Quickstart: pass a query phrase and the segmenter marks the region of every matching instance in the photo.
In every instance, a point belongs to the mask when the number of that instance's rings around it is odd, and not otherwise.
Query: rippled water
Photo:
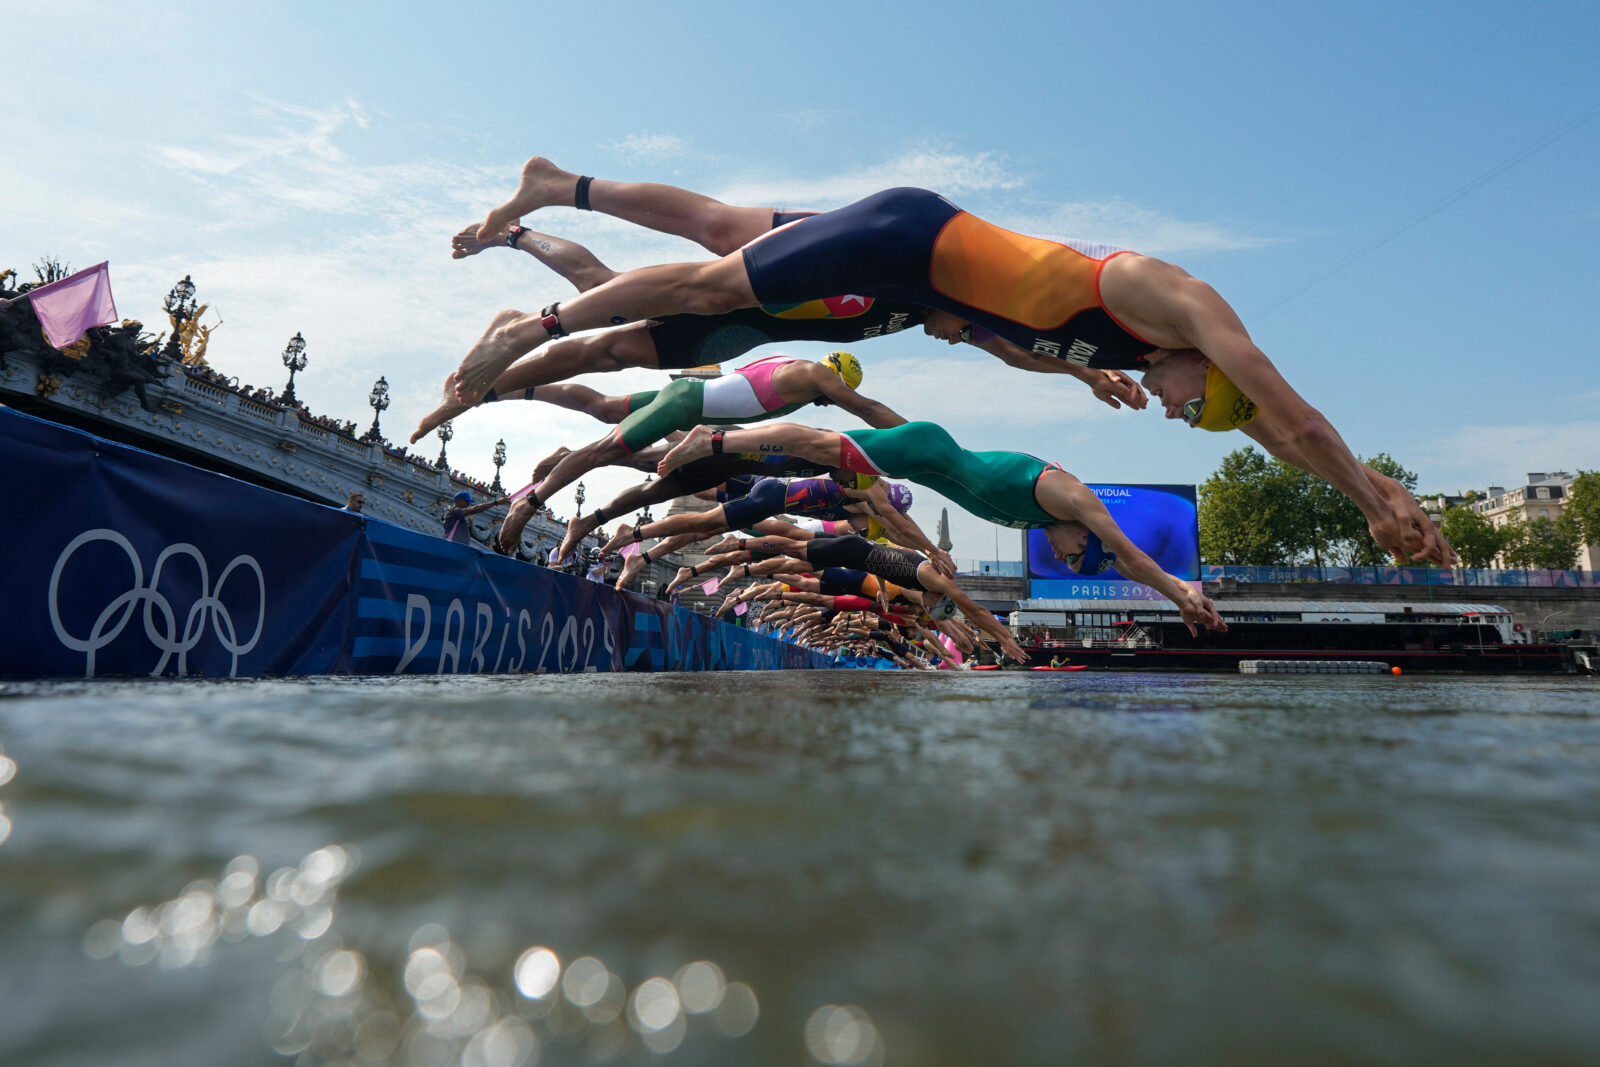
[[[21,1064],[534,1063],[791,1064],[1594,1062],[1600,1038],[1600,686],[1581,678],[920,675],[840,673],[16,684],[0,687],[0,1062]]]

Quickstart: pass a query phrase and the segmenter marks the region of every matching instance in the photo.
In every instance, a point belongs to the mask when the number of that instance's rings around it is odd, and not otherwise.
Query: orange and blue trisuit
[[[877,193],[846,207],[789,222],[748,243],[742,253],[754,294],[763,305],[808,301],[843,291],[945,310],[1031,351],[1094,367],[1134,369],[1157,347],[1127,330],[1103,305],[1098,286],[1104,262],[1125,251],[1081,242],[1063,242],[1009,232],[964,211],[937,194],[923,189],[897,188]]]

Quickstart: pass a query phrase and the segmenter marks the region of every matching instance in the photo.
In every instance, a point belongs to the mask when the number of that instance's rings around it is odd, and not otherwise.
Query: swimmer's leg
[[[640,225],[693,240],[718,255],[725,255],[772,228],[773,208],[731,206],[694,192],[670,185],[589,179],[584,190],[587,207]],[[486,241],[524,214],[545,206],[584,207],[579,201],[579,175],[565,171],[543,157],[534,157],[524,165],[521,182],[514,196],[490,213],[474,236]]]
[[[570,383],[538,386],[522,391],[519,398],[539,401],[586,414],[598,421],[614,425],[623,421],[629,412],[631,394],[615,396],[606,395],[586,386]]]
[[[635,540],[640,540],[694,534],[698,541],[731,530],[722,505],[703,512],[694,513],[688,512],[671,515],[638,528],[633,532]]]
[[[532,256],[571,284],[581,292],[610,280],[617,273],[606,266],[585,246],[563,238],[526,229],[520,233],[514,247]],[[488,240],[479,240],[476,235],[477,225],[469,225],[452,237],[452,258],[459,259],[474,255],[491,248],[508,247],[509,227],[495,233]]]
[[[769,423],[756,428],[729,430],[722,433],[722,453],[758,453],[792,455],[833,467],[840,467],[842,435],[834,431],[822,430],[791,423]],[[658,470],[662,475],[690,461],[714,454],[713,428],[702,425],[694,428],[662,461]]]
[[[626,272],[597,287],[539,313],[502,312],[464,358],[447,385],[461,403],[475,403],[516,359],[556,336],[681,313],[715,315],[758,305],[742,255],[735,253],[710,262],[665,264]]]
[[[581,374],[613,371],[632,367],[657,368],[657,351],[647,323],[636,323],[625,327],[575,338],[566,338],[544,345],[535,353],[515,363],[500,375],[480,403],[526,399],[549,400],[543,393],[531,398],[526,393],[532,388],[550,385]],[[420,422],[411,439],[413,443],[441,423],[471,409],[448,395],[443,403]]]
[[[509,550],[517,544],[515,538],[531,519],[539,507],[555,493],[596,467],[606,465],[627,454],[613,433],[567,454],[558,461],[554,469],[530,491],[515,501],[501,525],[501,546]],[[577,540],[562,541],[563,550],[557,559],[565,557]]]

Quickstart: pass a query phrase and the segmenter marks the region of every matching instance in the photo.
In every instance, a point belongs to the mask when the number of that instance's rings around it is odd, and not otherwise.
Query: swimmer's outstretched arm
[[[1148,406],[1148,398],[1142,386],[1120,371],[1081,367],[1067,360],[1030,352],[1003,338],[996,337],[984,344],[975,346],[997,357],[1010,366],[1030,372],[1060,374],[1074,377],[1090,387],[1096,398],[1118,410],[1124,403],[1137,410]]]
[[[1406,515],[1414,533],[1430,545],[1428,558],[1437,558],[1438,552],[1450,561],[1445,565],[1454,567],[1459,561],[1456,554],[1443,536],[1420,509],[1411,493],[1397,481],[1363,464],[1366,479],[1376,492],[1387,500],[1396,513]],[[1276,433],[1271,425],[1260,427],[1260,416],[1239,429],[1259,442],[1270,453],[1286,462],[1303,470],[1310,471],[1313,460],[1293,437]],[[1403,565],[1406,560],[1396,555],[1396,564]]]
[[[1118,571],[1129,579],[1155,588],[1178,606],[1185,623],[1192,635],[1197,635],[1199,625],[1218,632],[1228,629],[1212,602],[1187,583],[1163,570],[1127,537],[1094,492],[1070,474],[1053,468],[1041,475],[1036,485],[1036,498],[1044,511],[1065,521],[1078,522],[1097,535],[1109,551],[1116,554]]]
[[[876,482],[864,490],[845,489],[844,494],[849,498],[864,501],[881,520],[891,540],[897,544],[920,552],[928,557],[945,575],[955,574],[955,566],[949,553],[937,547],[908,515],[904,515],[892,506],[885,488],[881,482]]]
[[[981,629],[996,639],[1007,655],[1020,663],[1027,663],[1027,656],[1009,629],[998,621],[993,614],[971,599],[952,579],[945,576],[929,565],[927,572],[919,568],[918,578],[930,593],[940,593],[950,598],[964,615]]]
[[[854,416],[874,428],[884,429],[904,424],[907,420],[883,403],[867,397],[848,385],[836,374],[819,363],[802,361],[782,367],[774,376],[774,386],[779,385],[779,375],[793,375],[804,380],[809,387],[806,396],[791,396],[795,399],[810,399],[819,393],[833,405]],[[786,392],[780,388],[780,397]]]
[[[1300,460],[1294,464],[1327,481],[1351,499],[1365,515],[1373,538],[1398,559],[1429,560],[1450,567],[1455,555],[1408,493],[1403,499],[1374,485],[1330,421],[1300,396],[1254,342],[1235,311],[1214,289],[1173,265],[1145,257],[1127,257],[1129,265],[1114,283],[1107,279],[1104,295],[1108,307],[1120,306],[1141,336],[1168,349],[1195,348],[1218,366],[1259,409],[1251,436],[1275,455],[1290,449]]]

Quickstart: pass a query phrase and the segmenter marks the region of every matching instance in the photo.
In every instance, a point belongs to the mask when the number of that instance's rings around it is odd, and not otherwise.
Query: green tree
[[[1217,471],[1199,488],[1201,553],[1207,564],[1273,565],[1311,561],[1334,566],[1384,565],[1392,560],[1370,537],[1366,519],[1354,502],[1322,479],[1247,446],[1226,456]],[[1382,452],[1366,463],[1414,493],[1416,475]]]
[[[1447,509],[1441,518],[1440,531],[1455,549],[1466,567],[1479,569],[1493,567],[1495,558],[1505,548],[1505,539],[1502,532],[1479,513],[1468,508],[1459,506]]]
[[[1581,536],[1574,521],[1564,515],[1557,520],[1541,517],[1528,522],[1515,517],[1500,528],[1506,540],[1503,556],[1509,566],[1514,568],[1561,570],[1574,568],[1581,545]]]
[[[1294,541],[1292,530],[1299,516],[1294,485],[1283,476],[1283,467],[1250,445],[1226,455],[1218,469],[1198,489],[1201,558],[1210,564],[1274,565],[1285,561],[1286,543]]]
[[[1566,502],[1563,515],[1569,517],[1578,531],[1583,544],[1600,545],[1600,471],[1580,471],[1579,475],[1567,489]]]

